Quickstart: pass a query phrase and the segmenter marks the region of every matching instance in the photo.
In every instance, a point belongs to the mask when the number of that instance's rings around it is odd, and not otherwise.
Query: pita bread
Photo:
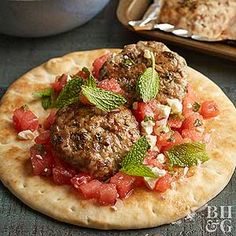
[[[212,133],[212,142],[209,149],[210,160],[199,166],[191,168],[195,175],[188,178],[184,178],[175,183],[173,187],[162,194],[151,192],[139,188],[127,199],[123,201],[119,200],[114,207],[107,207],[99,206],[91,200],[82,200],[75,194],[70,186],[58,186],[43,177],[33,176],[29,159],[29,148],[34,141],[19,141],[12,124],[12,118],[13,110],[27,103],[31,109],[42,121],[48,114],[42,107],[40,101],[33,99],[32,92],[48,87],[49,83],[53,82],[56,76],[63,73],[75,73],[84,66],[91,67],[91,62],[100,55],[107,53],[108,49],[72,53],[59,58],[52,59],[27,73],[11,85],[1,101],[0,108],[0,176],[4,185],[23,202],[34,209],[58,220],[85,227],[104,229],[128,229],[153,227],[172,222],[177,220],[196,210],[218,194],[228,183],[234,171],[236,163],[236,111],[233,105],[220,88],[200,73],[188,67],[189,78],[194,88],[201,99],[214,99],[218,104],[221,112],[217,118],[206,122],[207,129]]]

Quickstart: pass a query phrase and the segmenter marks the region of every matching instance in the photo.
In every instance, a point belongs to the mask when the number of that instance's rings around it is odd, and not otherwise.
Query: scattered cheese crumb
[[[153,150],[155,149],[157,140],[157,136],[153,135],[146,135],[146,138],[150,146],[150,149]]]
[[[18,136],[19,139],[26,140],[31,140],[35,138],[38,134],[38,132],[36,131],[32,132],[31,130],[25,130],[20,132],[19,132],[17,136]]]
[[[181,102],[179,101],[181,100],[175,99],[167,99],[167,102],[171,108],[172,113],[175,114],[182,113],[182,111],[183,107]]]
[[[148,135],[152,134],[153,130],[154,125],[155,127],[155,122],[151,121],[153,120],[150,120],[146,121],[142,121],[141,124],[142,130],[144,134],[148,134]]]
[[[157,156],[157,160],[162,164],[166,163],[165,162],[165,158],[164,154],[160,153],[162,154],[158,154]]]
[[[183,172],[183,176],[187,176],[186,175],[189,169],[188,167],[185,167]]]
[[[151,57],[151,52],[149,50],[145,49],[144,52],[144,56],[146,59],[150,59]]]

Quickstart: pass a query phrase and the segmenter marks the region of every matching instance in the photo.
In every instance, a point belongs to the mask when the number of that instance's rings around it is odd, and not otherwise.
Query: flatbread
[[[13,110],[27,103],[30,108],[42,121],[49,114],[42,107],[40,101],[33,99],[32,92],[48,87],[49,83],[54,82],[55,76],[65,73],[75,73],[84,66],[91,68],[92,61],[99,56],[108,52],[108,49],[90,51],[77,52],[53,59],[28,72],[11,85],[1,101],[0,108],[0,176],[4,185],[23,202],[34,209],[58,220],[81,226],[103,229],[124,229],[153,227],[172,222],[177,220],[196,210],[217,195],[228,183],[234,171],[236,163],[236,111],[234,106],[218,86],[195,70],[188,68],[189,78],[196,92],[202,100],[214,99],[218,104],[220,109],[220,115],[216,118],[206,122],[207,129],[212,132],[212,142],[209,148],[210,160],[192,170],[196,172],[192,177],[184,178],[173,184],[172,188],[162,194],[148,191],[143,189],[138,189],[127,199],[123,201],[119,200],[114,207],[99,206],[92,200],[83,200],[74,192],[70,186],[58,186],[45,177],[33,176],[29,159],[29,149],[33,141],[19,141],[12,124],[12,118]]]

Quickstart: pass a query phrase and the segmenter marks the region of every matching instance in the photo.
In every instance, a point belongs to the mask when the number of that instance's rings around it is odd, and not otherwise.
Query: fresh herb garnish
[[[122,96],[113,92],[104,90],[99,88],[88,86],[82,86],[82,92],[85,97],[89,100],[89,102],[96,106],[98,108],[104,111],[108,112],[119,107],[121,105],[122,105],[127,102],[125,98]]]
[[[151,100],[155,98],[158,92],[159,88],[159,76],[155,69],[155,58],[153,52],[150,52],[150,54],[152,62],[152,67],[147,68],[144,72],[139,78],[136,85],[137,91],[144,102],[150,101]]]
[[[200,104],[198,102],[194,102],[192,106],[192,110],[195,112],[198,112],[200,108]]]
[[[133,60],[130,58],[124,58],[123,63],[124,65],[128,67],[134,65],[135,64]]]
[[[32,95],[39,98],[41,98],[41,102],[43,107],[45,110],[52,107],[52,103],[53,89],[51,88],[47,88],[43,90],[42,91],[36,92]]]
[[[194,123],[195,128],[196,127],[199,127],[203,125],[203,124],[202,120],[198,119],[196,119]]]
[[[60,93],[55,103],[55,105],[57,108],[61,108],[65,106],[67,106],[78,101],[79,101],[79,99],[81,88],[83,84],[84,83],[82,78],[77,77],[67,82],[62,91]]]
[[[185,143],[173,146],[173,147],[169,149],[166,153],[169,159],[171,166],[178,166],[183,167],[197,165],[199,161],[204,162],[208,160],[209,158],[206,152],[206,149],[205,144],[198,142],[193,142],[191,143]]]
[[[151,121],[155,122],[154,117],[150,116],[145,116],[144,121],[144,122]]]
[[[122,168],[119,170],[127,174],[135,176],[155,177],[157,176],[152,172],[152,170],[143,164],[143,161],[147,152],[147,151],[150,146],[146,138],[146,137],[143,136],[135,143],[124,159],[121,164]]]

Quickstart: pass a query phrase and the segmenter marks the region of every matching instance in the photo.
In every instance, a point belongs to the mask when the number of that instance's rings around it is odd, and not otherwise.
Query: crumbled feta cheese
[[[165,105],[159,104],[157,104],[157,108],[160,112],[159,116],[160,115],[162,119],[166,119],[167,120],[169,116],[171,111],[171,107]]]
[[[160,153],[162,154],[158,154],[157,157],[157,159],[161,164],[165,163],[165,158],[164,154]]]
[[[72,79],[70,75],[67,75],[67,81],[73,80]]]
[[[154,125],[155,127],[155,122],[151,121],[153,120],[150,120],[146,121],[142,121],[141,124],[142,130],[144,134],[148,134],[148,135],[152,134],[153,130]]]
[[[146,138],[150,146],[150,150],[153,150],[154,151],[156,147],[157,137],[158,136],[152,135],[146,135]]]
[[[181,100],[175,99],[167,99],[167,102],[171,108],[172,113],[175,114],[182,113],[182,111],[183,107],[181,102],[179,101]]]
[[[183,176],[187,176],[186,175],[189,169],[188,167],[185,167],[183,171]]]
[[[165,125],[161,125],[159,126],[157,122],[156,125],[157,123],[157,128],[156,126],[154,132],[156,135],[160,135],[162,133],[166,133],[170,131],[169,127]]]
[[[18,133],[18,138],[24,140],[31,140],[35,138],[38,134],[38,132],[36,131],[32,132],[31,130],[25,130]]]
[[[157,181],[159,177],[164,176],[166,173],[166,171],[162,169],[159,169],[158,167],[155,167],[151,168],[152,172],[158,176],[157,178],[144,177],[144,179],[147,185],[150,189],[154,189]]]
[[[113,206],[110,207],[112,210],[117,211],[117,207],[113,205]]]
[[[146,59],[150,59],[151,57],[151,52],[149,50],[145,49],[144,52],[144,56]]]

